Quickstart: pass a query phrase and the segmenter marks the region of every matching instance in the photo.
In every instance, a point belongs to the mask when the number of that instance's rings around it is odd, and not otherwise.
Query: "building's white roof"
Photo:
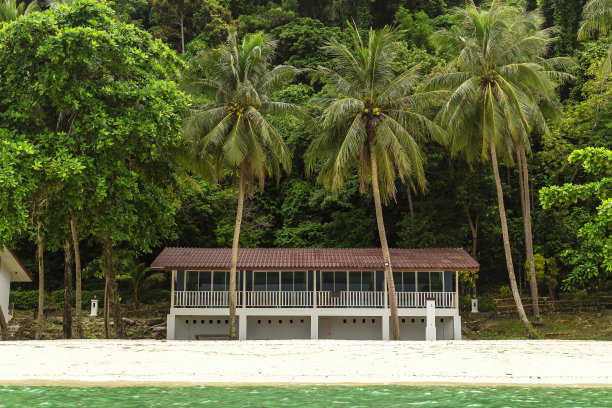
[[[32,282],[33,279],[29,272],[14,253],[14,252],[4,245],[0,246],[0,258],[2,262],[8,269],[10,273],[11,277],[11,282]]]

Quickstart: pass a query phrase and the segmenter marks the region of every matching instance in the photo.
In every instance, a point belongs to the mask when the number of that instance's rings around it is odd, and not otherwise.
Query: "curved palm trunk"
[[[44,324],[44,270],[43,247],[43,239],[41,230],[42,228],[42,222],[39,220],[37,224],[37,256],[39,277],[39,291],[38,310],[36,330],[35,337],[36,340],[40,340],[42,337],[43,328]]]
[[[392,340],[401,340],[400,336],[396,294],[393,277],[389,251],[382,212],[382,208],[380,196],[380,192],[378,183],[377,166],[373,137],[371,135],[369,145],[370,151],[372,186],[376,213],[376,217],[381,245],[383,254],[383,259],[385,263],[385,276],[387,283],[389,298],[389,302],[391,317]]]
[[[231,257],[230,274],[229,306],[230,320],[230,340],[237,340],[236,319],[236,308],[237,300],[236,281],[237,261],[239,238],[241,225],[244,201],[246,170],[244,163],[240,169],[239,192],[234,234]]]
[[[501,227],[507,267],[511,288],[519,316],[527,332],[527,336],[530,338],[536,338],[534,330],[526,316],[522,303],[518,289],[515,276],[511,252],[508,229],[503,198],[503,194],[496,155],[496,151],[493,140],[490,144],[491,159],[496,185]]]
[[[531,225],[531,217],[530,198],[527,161],[524,146],[520,142],[516,150],[517,159],[517,166],[519,170],[519,175],[521,198],[521,204],[525,242],[526,256],[528,260],[530,276],[530,286],[532,302],[534,323],[540,323],[540,317],[537,282],[536,278],[534,257],[533,248],[533,241]]]
[[[107,309],[108,313],[112,315],[113,319],[116,336],[120,339],[128,339],[120,312],[119,303],[118,291],[113,262],[112,247],[112,243],[109,237],[105,231],[103,231],[102,235],[104,258],[104,265],[108,287],[108,299],[105,298],[105,305],[108,303]]]
[[[9,339],[9,334],[7,324],[2,307],[0,306],[0,340],[5,341]]]
[[[72,300],[72,253],[70,239],[66,237],[64,245],[65,260],[64,281],[64,300],[63,323],[63,338],[68,339],[72,338],[72,306],[71,308]]]
[[[76,295],[75,293],[76,301],[75,332],[75,338],[82,338],[82,274],[80,258],[80,250],[78,232],[76,226],[76,221],[75,217],[71,217],[70,224],[73,243],[75,263],[76,285]]]

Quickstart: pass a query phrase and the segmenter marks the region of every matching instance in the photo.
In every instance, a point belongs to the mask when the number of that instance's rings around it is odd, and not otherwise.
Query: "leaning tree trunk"
[[[409,207],[409,211],[410,219],[412,225],[414,224],[415,216],[413,205],[413,202],[411,190],[411,186],[409,185],[408,184],[407,191],[407,195]]]
[[[72,306],[71,308],[72,300],[72,253],[70,239],[66,237],[64,246],[65,258],[64,283],[64,300],[63,323],[63,338],[68,339],[72,338]]]
[[[180,26],[181,47],[181,54],[185,54],[185,42],[184,23],[184,11],[185,10],[181,9],[180,20],[179,24]]]
[[[245,188],[246,168],[245,164],[243,163],[240,169],[239,192],[234,234],[232,248],[230,270],[230,287],[229,291],[230,297],[229,302],[230,324],[230,340],[236,340],[237,336],[236,323],[236,305],[237,301],[236,284],[237,258],[238,252],[239,238],[241,226],[244,201]]]
[[[527,332],[527,336],[530,338],[535,338],[537,337],[525,313],[517,286],[514,270],[511,252],[508,229],[503,198],[503,194],[499,172],[494,142],[491,140],[490,145],[491,159],[497,190],[498,206],[499,210],[503,241],[507,267],[511,288],[519,316]]]
[[[108,303],[108,312],[113,318],[115,332],[118,339],[127,339],[127,335],[125,329],[120,312],[119,306],[118,287],[113,264],[113,254],[112,243],[107,233],[103,230],[102,235],[104,258],[104,265],[108,286],[108,299],[105,299],[105,304]]]
[[[540,316],[536,275],[533,248],[533,244],[531,224],[531,212],[527,162],[524,147],[521,143],[517,147],[517,163],[519,170],[519,175],[521,195],[521,202],[523,221],[526,256],[528,260],[530,275],[530,285],[533,309],[533,313],[534,323],[540,324]]]
[[[472,257],[477,260],[477,249],[478,227],[478,223],[479,217],[477,212],[475,220],[472,219],[472,217],[469,204],[463,200],[464,211],[465,210],[467,217],[471,233],[472,239]],[[472,287],[472,297],[477,298],[476,284],[474,280]],[[473,271],[472,274],[476,274]]]
[[[383,217],[379,186],[378,183],[377,164],[373,134],[369,134],[369,144],[371,163],[371,167],[372,187],[375,205],[376,217],[385,266],[385,276],[387,284],[391,317],[392,340],[400,340],[399,319],[398,320],[397,300],[393,277],[392,268]]]
[[[5,341],[9,339],[9,334],[7,324],[2,307],[0,306],[0,340]]]
[[[37,254],[39,286],[39,291],[38,310],[36,330],[35,337],[36,340],[40,340],[42,337],[43,328],[44,324],[44,269],[43,246],[43,239],[41,230],[42,228],[42,222],[39,220],[37,224]]]
[[[76,330],[75,337],[80,339],[83,336],[82,331],[82,275],[80,257],[80,252],[78,232],[76,226],[76,218],[73,216],[70,221],[71,232],[72,236],[74,251],[76,282],[76,311],[75,326]]]

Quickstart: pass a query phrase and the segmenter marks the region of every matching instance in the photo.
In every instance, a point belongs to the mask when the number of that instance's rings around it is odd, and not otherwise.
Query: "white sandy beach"
[[[113,386],[136,385],[170,385],[331,384],[474,384],[612,386],[612,342],[576,341],[453,341],[421,342],[341,341],[328,340],[308,341],[158,341],[73,340],[69,341],[24,341],[0,342],[0,385],[102,385]]]

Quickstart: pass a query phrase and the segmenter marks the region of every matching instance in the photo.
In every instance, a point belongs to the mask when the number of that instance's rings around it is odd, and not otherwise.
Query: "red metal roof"
[[[382,252],[381,248],[240,248],[238,252],[238,269],[259,270],[373,270],[384,270]],[[462,248],[394,249],[390,250],[392,269],[399,271],[424,271],[428,270],[441,271],[479,270],[479,264]],[[174,248],[168,247],[161,252],[151,265],[152,269],[165,270],[206,270],[217,269],[226,270],[230,268],[231,248]]]

